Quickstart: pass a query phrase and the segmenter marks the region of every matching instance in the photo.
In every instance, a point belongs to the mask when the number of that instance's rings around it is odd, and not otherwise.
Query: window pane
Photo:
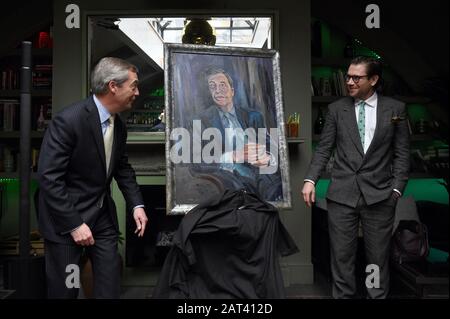
[[[230,43],[230,34],[229,30],[216,30],[216,43]]]
[[[161,22],[162,27],[165,23],[169,22],[171,23],[167,25],[167,28],[183,28],[184,26],[184,24],[185,18],[163,18]]]
[[[220,27],[224,27],[229,28],[230,26],[230,18],[212,18],[212,20],[207,21],[215,28]]]
[[[174,30],[165,30],[164,33],[164,37],[163,35],[164,42],[169,43],[181,43],[182,39],[182,31]]]
[[[251,28],[249,24],[245,21],[249,21],[253,26],[255,23],[255,18],[233,18],[233,27],[240,27]]]
[[[252,42],[253,32],[251,29],[248,29],[244,30],[233,30],[232,33],[232,42],[235,43],[239,43],[241,44],[246,43],[250,43]]]

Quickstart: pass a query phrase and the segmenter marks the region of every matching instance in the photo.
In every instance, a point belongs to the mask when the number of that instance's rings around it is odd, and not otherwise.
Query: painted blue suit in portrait
[[[282,184],[280,171],[278,170],[273,174],[261,174],[259,167],[254,166],[247,162],[241,163],[231,163],[223,162],[225,159],[223,155],[220,163],[195,165],[191,168],[191,172],[194,176],[197,174],[208,174],[210,178],[216,178],[216,186],[225,189],[245,189],[260,196],[263,200],[272,201],[280,200],[282,196]],[[225,144],[227,143],[225,131],[226,128],[245,130],[252,127],[258,135],[258,129],[266,129],[263,115],[256,110],[232,105],[232,109],[228,112],[224,112],[221,108],[216,105],[211,105],[203,112],[195,116],[194,120],[201,120],[202,133],[206,128],[215,128],[219,129],[222,137],[222,150],[225,156],[227,156]],[[267,131],[265,145],[268,152],[270,149],[270,137]],[[275,159],[271,158],[271,165],[278,165]],[[209,141],[203,141],[203,146]],[[234,149],[231,145],[229,149]],[[246,140],[241,142],[245,144]],[[245,139],[245,135],[241,138]],[[236,137],[239,138],[239,133]]]

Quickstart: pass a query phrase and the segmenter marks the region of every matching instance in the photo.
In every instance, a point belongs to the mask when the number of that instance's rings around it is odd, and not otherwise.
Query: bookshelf
[[[18,178],[18,164],[20,156],[20,73],[22,55],[21,48],[21,43],[16,47],[7,52],[0,57],[0,179],[13,179]],[[46,128],[52,117],[52,85],[53,63],[52,50],[51,27],[49,26],[25,39],[32,42],[32,65],[31,116],[31,141],[33,170],[36,170],[40,146]]]
[[[1,131],[0,134],[0,139],[16,139],[20,138],[20,132],[18,131],[8,131],[10,132]],[[31,138],[34,139],[42,139],[44,135],[44,131],[31,131]]]
[[[161,122],[160,115],[164,112],[165,104],[164,91],[163,87],[154,89],[147,94],[137,100],[135,105],[132,110],[125,113],[124,118],[127,126],[128,132],[132,134],[137,133],[159,133],[153,128]]]

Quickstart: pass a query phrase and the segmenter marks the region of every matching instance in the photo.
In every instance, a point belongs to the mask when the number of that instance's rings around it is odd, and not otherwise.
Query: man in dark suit
[[[272,153],[270,137],[267,131],[265,143],[260,143],[257,138],[259,129],[266,129],[264,118],[259,111],[235,105],[233,101],[235,92],[231,76],[222,69],[213,67],[205,70],[205,77],[213,103],[207,109],[196,116],[193,120],[200,120],[202,130],[209,128],[215,128],[219,130],[222,137],[222,154],[218,164],[202,165],[202,169],[208,170],[221,179],[225,189],[246,189],[261,196],[263,200],[273,201],[281,199],[282,194],[280,170],[276,169],[271,174],[261,173],[266,167],[279,165]],[[244,131],[250,128],[255,130],[254,140],[245,135]],[[203,132],[198,133],[199,138]]]
[[[110,185],[113,176],[121,190],[136,222],[138,236],[142,236],[146,227],[147,219],[139,187],[136,182],[134,171],[128,162],[126,151],[127,128],[118,113],[130,109],[134,100],[139,93],[138,86],[137,68],[129,63],[117,58],[106,57],[100,60],[92,72],[92,96],[65,108],[55,116],[45,134],[41,148],[38,169],[40,190],[39,203],[39,224],[40,230],[45,239],[46,270],[49,298],[76,298],[78,293],[77,285],[68,284],[68,265],[78,265],[84,248],[88,254],[93,265],[94,279],[94,298],[120,298],[120,261],[118,253],[118,240],[119,230],[116,209],[111,193]]]
[[[357,57],[351,61],[346,77],[346,81],[349,95],[329,105],[329,110],[321,137],[304,180],[302,196],[309,207],[315,200],[315,186],[334,149],[335,158],[329,187],[327,193],[328,224],[330,238],[333,285],[333,298],[353,298],[356,292],[355,273],[355,261],[359,221],[361,222],[365,246],[367,264],[373,264],[379,267],[379,288],[375,279],[373,288],[367,286],[368,298],[386,298],[389,290],[389,253],[396,201],[402,195],[407,183],[409,168],[409,135],[407,127],[405,106],[402,102],[377,94],[376,90],[381,81],[382,69],[379,60],[365,57]]]

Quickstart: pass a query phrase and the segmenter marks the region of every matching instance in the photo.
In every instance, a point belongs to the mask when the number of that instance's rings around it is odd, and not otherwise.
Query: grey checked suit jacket
[[[409,135],[406,118],[405,104],[389,97],[378,95],[377,116],[377,123],[373,139],[366,154],[364,154],[358,131],[353,97],[345,97],[329,105],[329,110],[320,140],[305,178],[317,182],[334,149],[335,151],[335,159],[332,171],[330,184],[327,193],[327,199],[356,208],[361,192],[368,205],[385,200],[391,195],[394,188],[403,193],[408,179],[409,167]]]

